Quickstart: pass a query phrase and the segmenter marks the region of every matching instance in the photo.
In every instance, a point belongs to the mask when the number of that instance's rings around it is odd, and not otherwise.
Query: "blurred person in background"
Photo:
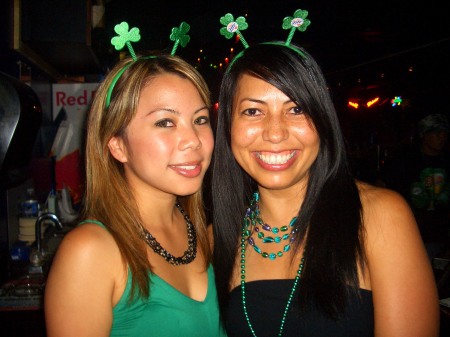
[[[449,194],[448,175],[450,171],[450,159],[447,147],[448,134],[450,129],[447,117],[442,114],[429,114],[419,121],[417,127],[419,141],[390,159],[387,160],[380,173],[381,184],[400,193],[409,203],[413,211],[429,256],[431,260],[444,253],[448,247],[449,235]]]

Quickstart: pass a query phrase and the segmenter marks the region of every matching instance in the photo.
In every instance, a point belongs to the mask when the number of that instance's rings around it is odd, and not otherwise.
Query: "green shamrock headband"
[[[137,61],[138,59],[130,42],[138,42],[141,38],[139,28],[135,27],[130,30],[127,22],[123,22],[116,25],[114,29],[118,36],[116,36],[111,39],[111,43],[115,48],[117,50],[121,50],[126,45],[133,60]],[[187,34],[191,26],[185,22],[182,22],[179,27],[173,27],[171,31],[170,40],[175,42],[170,55],[174,55],[179,45],[185,47],[190,40],[190,36]],[[109,107],[112,93],[117,82],[125,71],[133,63],[128,63],[119,71],[113,79],[108,89],[105,103],[107,108]],[[142,59],[156,58],[156,56],[148,56],[146,57],[142,57]]]
[[[287,40],[284,44],[275,42],[266,42],[265,44],[281,45],[290,48],[304,58],[307,58],[302,51],[290,45],[296,29],[303,33],[312,22],[308,19],[307,20],[308,11],[299,9],[295,11],[293,16],[288,16],[283,19],[282,28],[290,30]],[[247,29],[248,25],[245,18],[241,16],[235,20],[232,14],[229,13],[220,18],[220,23],[225,26],[220,29],[220,34],[224,36],[228,39],[232,38],[235,32],[238,35],[245,49],[235,56],[228,68],[229,70],[236,60],[242,56],[245,51],[249,46],[242,34],[241,31]]]

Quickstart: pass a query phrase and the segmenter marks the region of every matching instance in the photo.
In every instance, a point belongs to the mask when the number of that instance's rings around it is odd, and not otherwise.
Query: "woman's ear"
[[[120,162],[124,163],[127,162],[126,150],[125,149],[124,143],[122,138],[114,136],[109,140],[108,145],[109,150],[111,154],[114,158]]]

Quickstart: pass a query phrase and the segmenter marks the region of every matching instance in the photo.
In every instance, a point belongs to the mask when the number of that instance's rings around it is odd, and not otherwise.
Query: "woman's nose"
[[[264,126],[263,135],[263,139],[274,143],[278,143],[288,138],[288,129],[286,123],[282,117],[272,117],[267,119]]]
[[[202,143],[201,142],[198,132],[194,127],[190,127],[192,128],[186,128],[186,129],[183,134],[180,143],[180,149],[183,150],[190,148],[194,150],[201,148]]]

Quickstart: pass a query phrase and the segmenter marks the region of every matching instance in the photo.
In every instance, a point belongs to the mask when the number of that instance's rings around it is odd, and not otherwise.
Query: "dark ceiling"
[[[222,1],[170,1],[112,0],[106,2],[106,31],[108,35],[113,34],[114,24],[127,20],[131,26],[140,27],[142,39],[137,48],[148,49],[170,48],[169,34],[172,27],[177,27],[182,20],[191,24],[191,41],[187,48],[192,52],[202,48],[214,64],[227,55],[230,47],[243,48],[232,40],[227,40],[219,34],[220,25],[219,18],[230,11],[235,17],[246,15],[249,28],[242,33],[249,44],[270,40],[286,39],[288,31],[282,30],[281,25],[284,17],[293,15],[294,11],[299,8],[308,10],[311,23],[306,32],[295,34],[293,41],[308,48],[311,53],[316,56],[326,72],[331,73],[377,60],[381,58],[391,57],[413,50],[425,48],[450,37],[450,29],[448,25],[448,17],[441,1],[431,0],[426,3],[403,0],[358,1],[350,0],[328,1],[307,0],[301,1],[284,0]]]
[[[426,4],[405,0],[389,0],[367,1],[342,0],[336,1],[298,0],[209,1],[204,0],[174,1],[111,0],[106,2],[105,23],[105,33],[109,40],[114,34],[114,25],[126,20],[131,26],[140,28],[142,40],[134,47],[138,50],[159,49],[168,49],[172,47],[169,35],[172,27],[178,27],[181,21],[187,21],[191,26],[190,33],[191,41],[185,49],[176,52],[194,63],[198,57],[201,48],[208,64],[219,64],[229,53],[231,47],[238,51],[244,47],[233,39],[229,40],[220,35],[219,31],[222,26],[219,21],[220,17],[230,12],[234,17],[245,16],[249,27],[242,33],[249,44],[273,40],[285,40],[289,32],[281,28],[283,17],[292,16],[297,8],[308,10],[311,24],[304,33],[296,32],[292,41],[305,47],[317,59],[329,81],[335,84],[346,81],[353,85],[365,77],[378,76],[388,68],[396,72],[405,71],[409,68],[422,69],[422,74],[428,76],[423,81],[446,81],[446,90],[450,90],[447,79],[450,75],[450,28],[448,24],[448,16],[442,1],[430,0]],[[210,83],[218,82],[216,73],[203,66],[202,71]],[[109,61],[118,53],[110,48]]]
[[[177,54],[194,64],[201,55],[200,70],[212,87],[213,93],[220,77],[220,71],[210,68],[210,64],[217,65],[230,55],[231,46],[238,52],[244,48],[234,39],[228,40],[220,35],[220,17],[228,13],[238,16],[245,16],[249,27],[242,33],[249,44],[273,40],[285,40],[289,32],[281,28],[283,17],[292,16],[296,9],[308,10],[311,24],[304,33],[296,32],[292,41],[307,48],[318,61],[331,84],[336,85],[346,82],[355,84],[365,78],[389,71],[403,72],[411,68],[422,72],[421,82],[443,87],[448,96],[450,72],[450,27],[443,1],[429,0],[426,4],[405,0],[358,1],[352,0],[327,1],[307,0],[243,0],[239,1],[187,0],[158,1],[150,0],[105,0],[104,26],[93,29],[86,27],[86,19],[89,15],[85,2],[77,0],[22,0],[22,39],[29,38],[28,44],[65,76],[94,75],[89,77],[96,82],[118,59],[119,53],[111,46],[110,39],[115,35],[114,26],[125,20],[133,27],[139,27],[142,39],[133,45],[137,53],[157,49],[171,50],[173,43],[169,37],[172,28],[185,21],[191,25],[189,33],[191,40],[186,48],[178,48]],[[44,43],[48,36],[53,37],[49,43]],[[98,1],[90,0],[91,5],[95,5]]]

